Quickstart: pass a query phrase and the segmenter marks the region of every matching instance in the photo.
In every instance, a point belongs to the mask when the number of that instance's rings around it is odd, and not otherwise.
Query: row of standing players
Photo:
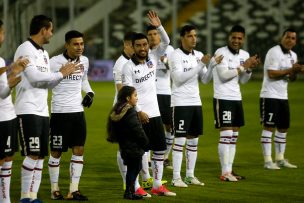
[[[64,200],[89,200],[79,191],[78,187],[83,167],[83,156],[86,137],[86,123],[84,113],[84,107],[90,107],[93,101],[94,93],[90,86],[87,77],[89,63],[88,58],[82,55],[84,48],[83,34],[75,30],[68,31],[65,35],[65,52],[50,59],[47,52],[42,46],[48,43],[53,34],[53,28],[52,19],[44,15],[37,15],[32,18],[30,25],[30,37],[18,47],[15,53],[14,62],[6,68],[4,60],[0,58],[0,128],[1,135],[0,144],[0,177],[1,181],[0,188],[0,203],[11,203],[10,188],[13,152],[18,151],[18,128],[21,150],[21,154],[25,157],[22,163],[21,172],[21,203],[39,203],[43,202],[38,197],[38,192],[41,182],[44,158],[48,155],[48,145],[50,144],[51,151],[48,162],[48,166],[51,185],[51,199]],[[69,148],[73,149],[70,164],[70,181],[69,192],[65,198],[59,188],[59,179],[60,159],[62,152],[66,152]],[[48,89],[52,89],[52,103],[51,117],[49,122],[48,97]],[[0,20],[0,45],[4,39],[4,29]],[[12,87],[16,87],[15,106],[12,101],[11,92]],[[82,98],[82,90],[87,94]]]
[[[173,176],[171,184],[176,187],[187,187],[191,184],[203,186],[204,184],[194,174],[197,155],[198,137],[203,134],[203,126],[202,105],[199,93],[199,80],[206,84],[213,78],[214,95],[213,102],[215,125],[219,130],[218,152],[221,166],[220,181],[236,182],[246,177],[236,174],[233,170],[233,164],[236,151],[236,146],[240,127],[244,125],[244,116],[241,93],[239,84],[248,82],[252,74],[252,70],[260,64],[260,59],[258,55],[250,56],[248,52],[242,49],[245,38],[245,28],[239,25],[233,26],[228,34],[227,45],[218,49],[212,57],[195,50],[197,39],[197,32],[195,26],[186,25],[181,28],[180,35],[180,48],[174,49],[169,45],[170,41],[155,12],[149,12],[150,24],[147,29],[147,34],[130,32],[125,34],[123,52],[114,65],[113,73],[116,90],[114,106],[108,119],[108,142],[119,142],[119,149],[117,153],[117,161],[125,188],[124,199],[139,199],[152,196],[143,189],[152,188],[151,193],[155,195],[176,196],[162,184],[163,166],[168,164],[168,157],[172,148],[172,160]],[[297,168],[297,166],[290,163],[285,159],[286,137],[290,121],[287,91],[288,81],[295,81],[297,74],[304,72],[304,66],[298,63],[297,54],[291,50],[296,44],[297,37],[295,29],[289,28],[283,32],[280,43],[270,49],[265,57],[263,83],[260,95],[260,115],[263,126],[261,141],[266,169],[280,169],[280,167]],[[186,175],[182,180],[181,171],[184,145],[186,160]],[[148,150],[152,151],[151,163],[153,178],[149,175]],[[271,154],[272,138],[274,132],[275,162],[273,162]],[[141,170],[142,186],[140,186],[137,176]]]
[[[94,94],[87,80],[88,61],[86,57],[82,56],[83,48],[83,35],[76,31],[66,33],[65,53],[57,56],[50,62],[48,54],[41,46],[50,42],[53,28],[52,21],[48,16],[40,15],[33,18],[30,25],[30,38],[18,47],[13,62],[6,74],[6,68],[1,68],[1,94],[0,107],[1,149],[0,153],[1,163],[1,202],[11,202],[9,193],[13,153],[18,149],[17,142],[17,129],[20,128],[21,153],[25,156],[21,170],[21,195],[20,202],[43,202],[37,198],[41,179],[44,157],[48,154],[49,118],[47,100],[47,88],[53,88],[51,123],[51,155],[49,159],[49,168],[51,184],[51,199],[64,199],[59,189],[58,183],[60,160],[61,153],[71,147],[73,152],[70,165],[70,188],[66,199],[81,200],[89,199],[80,193],[78,186],[83,166],[83,150],[86,134],[86,125],[82,107],[89,107],[93,101]],[[181,47],[176,55],[176,59],[180,64],[174,63],[169,67],[173,81],[172,98],[174,98],[174,88],[180,88],[182,94],[176,94],[185,98],[177,100],[185,103],[173,105],[175,120],[173,126],[179,126],[179,130],[175,127],[175,134],[173,150],[173,168],[175,167],[172,184],[185,186],[180,179],[181,150],[187,140],[186,147],[189,165],[184,183],[204,185],[193,175],[197,152],[198,135],[202,134],[202,121],[197,124],[191,122],[202,119],[201,105],[186,102],[197,102],[197,97],[192,97],[198,94],[197,75],[204,79],[208,72],[205,65],[211,59],[194,50],[196,42],[196,30],[191,26],[184,26],[181,32]],[[129,62],[129,70],[135,70],[128,73],[122,73],[122,85],[132,85],[132,73],[140,75],[133,80],[137,91],[141,90],[140,86],[136,87],[136,81],[143,85],[153,97],[146,96],[139,92],[139,103],[137,111],[150,142],[147,148],[153,150],[152,163],[153,173],[153,184],[152,193],[160,195],[176,195],[161,184],[162,168],[166,146],[165,137],[156,102],[155,78],[157,61],[163,54],[156,53],[154,58],[147,60],[147,38],[143,35],[138,35],[138,39],[133,38],[132,47],[135,52],[134,59]],[[262,139],[265,162],[265,167],[271,169],[278,169],[278,166],[295,167],[287,162],[284,158],[284,154],[286,142],[286,133],[289,126],[289,111],[286,105],[286,98],[279,99],[265,96],[261,101],[263,105],[274,101],[279,104],[275,106],[268,104],[268,108],[276,108],[265,111],[268,116],[268,121],[265,117]],[[269,83],[282,83],[287,92],[287,79],[294,79],[297,73],[303,72],[303,67],[297,63],[296,55],[291,50],[296,41],[296,32],[290,29],[284,32],[280,43],[277,47],[269,63],[275,59],[283,57],[284,64],[271,64],[266,77]],[[233,78],[237,78],[243,74],[250,74],[250,70],[259,58],[253,57],[237,61],[239,65],[230,70],[225,62],[226,55],[219,53],[215,60],[218,65],[214,66],[213,74],[217,73],[220,82]],[[219,146],[220,157],[223,170],[229,165],[235,150],[226,147],[228,143],[233,146],[236,136],[234,130],[228,129],[235,124],[231,124],[227,127],[221,127],[221,136]],[[238,50],[244,39],[244,32],[229,32],[228,48],[234,58],[241,54],[233,52],[233,47]],[[149,12],[148,16],[152,25],[161,33],[165,33],[155,12]],[[277,128],[275,140],[277,165],[272,162],[271,155],[271,137],[274,127]],[[221,120],[235,118],[230,109],[220,112],[224,115],[219,118],[219,122],[228,123]],[[278,105],[284,105],[286,110],[284,115],[288,115],[287,128],[286,122],[278,112]],[[221,175],[222,180],[233,181],[232,170]],[[12,103],[10,91],[16,85],[16,96],[15,109]],[[215,97],[220,107],[231,108],[230,104],[220,104],[221,99]],[[1,21],[0,29],[1,43],[4,37],[4,32]],[[167,47],[170,41],[162,38],[162,42]],[[190,89],[185,85],[189,82],[194,84]],[[86,95],[82,100],[81,91],[86,91]],[[125,197],[133,198],[132,187],[132,191]],[[147,100],[151,101],[152,106],[142,104],[141,102],[148,104]],[[276,84],[281,94],[281,84]],[[80,127],[76,131],[70,130],[76,126]],[[226,59],[228,65],[234,61]],[[151,139],[153,135],[158,136],[155,140]],[[1,67],[6,65],[1,59]],[[179,69],[181,64],[187,68]],[[178,118],[185,115],[188,119]],[[237,33],[243,36],[233,36]],[[224,68],[219,68],[222,63]],[[233,136],[229,134],[232,130]]]

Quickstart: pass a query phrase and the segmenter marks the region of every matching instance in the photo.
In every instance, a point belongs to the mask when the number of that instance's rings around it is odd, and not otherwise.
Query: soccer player
[[[48,94],[48,88],[52,88],[54,86],[65,77],[78,69],[77,64],[70,63],[64,64],[62,68],[56,73],[50,73],[50,67],[49,56],[46,50],[42,48],[43,45],[49,43],[49,41],[52,36],[53,27],[51,18],[43,15],[37,15],[32,18],[30,25],[30,38],[20,45],[15,52],[14,61],[15,61],[21,57],[26,57],[29,61],[25,70],[21,74],[21,81],[16,87],[16,97],[15,108],[17,116],[19,120],[19,130],[21,149],[21,154],[25,157],[22,164],[21,173],[21,203],[38,203],[42,201],[37,199],[37,195],[41,181],[44,157],[48,155],[49,129],[49,116],[47,100]]]
[[[286,138],[288,129],[290,125],[290,115],[288,99],[288,81],[292,81],[296,79],[296,74],[301,71],[301,66],[297,61],[297,54],[291,50],[296,45],[297,35],[296,30],[289,28],[284,31],[279,45],[274,46],[267,52],[264,65],[264,74],[262,88],[260,94],[260,113],[261,123],[263,123],[263,128],[261,136],[261,142],[264,158],[264,167],[267,169],[280,169],[280,167],[293,168],[297,168],[297,166],[290,163],[284,157],[286,146]],[[272,136],[274,132],[275,158],[276,163],[273,163],[271,154]]]
[[[201,52],[194,49],[196,47],[197,37],[196,27],[192,25],[186,25],[181,28],[180,37],[181,47],[174,51],[169,59],[169,66],[171,70],[172,86],[171,105],[173,108],[173,117],[174,141],[172,152],[173,176],[172,185],[176,187],[188,187],[189,184],[196,185],[205,185],[194,176],[194,172],[197,156],[198,135],[202,135],[203,127],[202,103],[200,97],[199,90],[198,77],[202,82],[207,76],[207,71],[206,64],[208,64],[210,59],[210,55],[205,55]],[[186,143],[186,176],[183,182],[181,176],[181,168],[183,156],[183,149]],[[211,77],[210,71],[209,73],[209,77]]]
[[[89,66],[88,58],[82,55],[84,50],[84,45],[83,34],[75,30],[70,30],[65,35],[65,50],[62,54],[52,57],[50,61],[52,72],[57,72],[61,67],[61,66],[69,61],[73,63],[80,63],[80,70],[64,78],[52,91],[52,102],[50,125],[50,142],[51,154],[48,162],[51,186],[51,199],[63,199],[63,196],[60,191],[58,183],[59,179],[60,160],[62,152],[66,152],[68,148],[72,148],[72,155],[70,163],[70,182],[69,193],[65,199],[70,200],[88,200],[87,197],[80,193],[78,187],[83,168],[83,161],[84,147],[86,139],[86,124],[84,111],[84,107],[90,107],[93,101],[94,93],[88,81],[87,74]],[[86,93],[85,97],[82,100],[82,90]],[[70,121],[67,123],[64,121]]]
[[[159,108],[161,116],[165,131],[166,141],[166,149],[164,157],[164,167],[170,168],[170,162],[168,158],[169,154],[171,150],[174,136],[172,130],[172,109],[170,105],[171,101],[171,85],[170,72],[168,64],[168,59],[174,50],[174,48],[170,45],[166,45],[161,42],[161,37],[158,31],[155,26],[151,25],[147,27],[147,35],[151,52],[159,52],[165,49],[165,53],[159,59],[157,63],[156,72],[156,89]]]
[[[18,150],[18,122],[15,111],[11,96],[11,89],[20,82],[21,78],[17,76],[20,72],[24,70],[28,62],[28,59],[20,59],[13,63],[8,67],[5,67],[5,63],[4,59],[0,57],[0,130],[1,134],[0,143],[0,200],[1,203],[10,203],[10,187],[13,158],[14,153]],[[4,32],[3,23],[0,19],[0,48],[2,44],[4,39]],[[8,69],[9,74],[7,76],[6,70]]]
[[[156,195],[175,196],[176,194],[170,191],[161,183],[163,172],[163,167],[164,155],[166,148],[165,137],[157,100],[155,80],[156,73],[157,57],[153,54],[148,54],[149,50],[148,38],[143,33],[137,33],[132,40],[132,45],[135,53],[123,68],[122,74],[123,81],[123,85],[133,86],[136,88],[138,95],[138,102],[137,109],[139,117],[143,125],[144,130],[149,139],[149,149],[153,151],[152,159],[153,186],[151,192],[152,194]],[[170,41],[164,29],[161,25],[161,22],[157,15],[154,11],[149,11],[148,15],[151,25],[156,26],[162,37],[162,42],[168,45]],[[163,53],[159,54],[163,56]]]
[[[239,130],[241,126],[244,126],[244,117],[241,93],[239,83],[246,83],[250,78],[252,73],[251,69],[257,66],[260,61],[257,55],[250,57],[248,52],[244,51],[242,48],[245,38],[245,30],[241,25],[236,25],[231,28],[229,33],[227,46],[222,47],[216,50],[215,55],[218,56],[223,56],[221,63],[213,67],[213,82],[214,92],[213,105],[215,121],[215,127],[220,130],[220,137],[218,145],[218,150],[221,167],[222,172],[220,178],[223,181],[229,181],[234,182],[245,177],[240,176],[233,172],[232,168],[236,151],[236,145],[239,134]]]

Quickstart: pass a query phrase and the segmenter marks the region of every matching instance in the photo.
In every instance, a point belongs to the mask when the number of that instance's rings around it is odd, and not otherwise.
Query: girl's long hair
[[[122,109],[127,105],[128,101],[127,102],[127,97],[131,97],[131,96],[134,92],[136,90],[134,87],[130,86],[123,86],[118,93],[117,97],[117,101],[114,105],[108,117],[107,124],[107,141],[111,142],[113,143],[118,142],[117,135],[114,133],[115,129],[113,129],[113,122],[110,116],[114,111],[116,115],[117,114],[121,113]]]

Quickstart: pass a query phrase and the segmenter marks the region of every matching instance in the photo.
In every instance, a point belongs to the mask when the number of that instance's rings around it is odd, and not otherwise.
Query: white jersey
[[[137,94],[138,96],[137,111],[143,111],[151,118],[160,116],[160,114],[157,97],[156,90],[156,72],[157,60],[162,56],[163,56],[170,42],[170,40],[166,32],[162,26],[158,26],[157,29],[160,35],[161,39],[161,44],[157,48],[150,51],[146,60],[143,64],[140,63],[133,57],[126,63],[122,70],[122,85],[132,86],[136,88]]]
[[[251,73],[242,72],[239,76],[238,73],[237,68],[243,64],[249,57],[249,53],[241,49],[240,48],[239,53],[232,53],[227,46],[218,49],[215,53],[216,56],[222,55],[224,57],[220,64],[216,65],[213,70],[213,76],[214,86],[213,84],[214,92],[214,98],[218,99],[227,100],[242,100],[241,92],[240,90],[239,81],[243,81],[242,83],[247,82],[251,76]],[[225,78],[221,76],[221,72],[223,73],[226,71],[235,71],[235,74],[230,78]]]
[[[16,118],[15,110],[12,101],[11,94],[10,96],[11,91],[8,85],[7,80],[7,75],[6,73],[2,73],[4,74],[0,75],[0,122],[3,121],[8,121],[13,119]],[[5,62],[0,56],[0,67],[5,67]]]
[[[117,60],[114,65],[113,70],[113,75],[115,86],[115,91],[114,104],[115,104],[117,100],[117,96],[118,92],[116,84],[122,84],[122,72],[123,66],[127,63],[130,58],[123,52],[123,53]]]
[[[59,72],[55,73],[50,73],[50,67],[49,56],[46,50],[42,48],[30,39],[20,45],[17,49],[15,53],[14,60],[15,61],[20,57],[26,57],[29,59],[29,63],[26,68],[21,74],[22,79],[20,83],[16,87],[16,99],[15,106],[17,115],[26,114],[31,114],[48,117],[49,116],[47,99],[48,95],[48,88],[53,86],[55,82],[57,82],[62,79],[63,75]]]
[[[264,65],[264,74],[262,87],[260,95],[260,97],[265,98],[286,99],[288,99],[288,80],[287,78],[279,79],[270,79],[268,76],[268,70],[283,70],[291,68],[293,64],[297,62],[297,55],[295,52],[291,51],[288,53],[284,53],[279,45],[273,47],[267,52]]]
[[[198,79],[202,77],[202,75],[206,73],[207,69],[205,65],[201,61],[202,56],[203,58],[203,53],[199,51],[194,50],[190,53],[179,48],[172,53],[169,59],[169,66],[171,70],[172,86],[171,102],[171,106],[201,106],[202,104],[199,91],[199,86]]]
[[[159,59],[157,64],[156,71],[156,88],[157,94],[166,95],[171,95],[171,84],[170,73],[171,71],[165,66],[169,64],[166,64]],[[163,55],[166,59],[164,60],[168,60],[168,59],[174,50],[174,48],[170,45],[169,45],[166,50],[164,55]]]
[[[63,79],[58,85],[54,87],[52,91],[51,112],[54,113],[67,113],[80,112],[84,111],[82,104],[81,105],[82,99],[82,90],[87,93],[88,92],[93,92],[88,81],[87,74],[89,66],[89,62],[88,58],[84,56],[80,56],[77,60],[71,61],[74,62],[79,61],[80,65],[80,70],[74,73],[63,78]],[[55,56],[50,59],[51,71],[54,72],[58,72],[61,67],[68,62],[69,57],[65,54],[62,54]]]
[[[155,82],[156,76],[156,68],[157,60],[154,55],[150,55],[144,64],[140,63],[133,57],[127,62],[123,68],[122,73],[122,81],[123,85],[128,86],[132,86],[136,88],[138,97],[138,101],[137,105],[138,111],[143,111],[151,118],[160,116],[159,108],[157,99]]]

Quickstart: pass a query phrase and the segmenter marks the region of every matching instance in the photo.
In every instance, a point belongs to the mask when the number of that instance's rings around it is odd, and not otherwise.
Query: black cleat
[[[246,179],[245,176],[242,176],[237,174],[233,171],[230,173],[238,180],[242,180]]]
[[[62,195],[60,191],[53,191],[51,194],[51,199],[54,200],[64,200],[64,196]]]
[[[76,192],[68,193],[68,194],[66,198],[65,199],[65,200],[69,200],[84,201],[88,201],[88,198],[80,193],[80,191],[74,191]]]
[[[134,200],[138,200],[143,199],[143,196],[133,193],[129,192],[125,192],[123,198],[125,199]]]

